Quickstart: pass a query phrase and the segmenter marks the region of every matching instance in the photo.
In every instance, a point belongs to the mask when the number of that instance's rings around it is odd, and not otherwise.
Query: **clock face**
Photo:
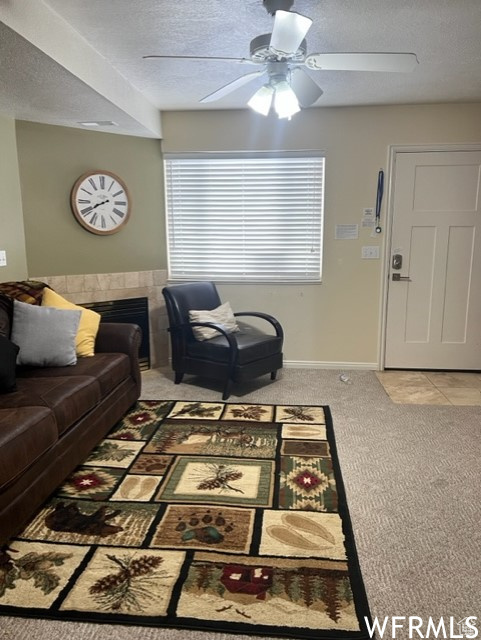
[[[89,172],[80,176],[74,185],[71,194],[71,205],[74,216],[81,225],[90,232],[100,235],[106,235],[116,233],[127,221],[130,214],[130,200],[126,186],[120,178],[111,172],[98,170]]]

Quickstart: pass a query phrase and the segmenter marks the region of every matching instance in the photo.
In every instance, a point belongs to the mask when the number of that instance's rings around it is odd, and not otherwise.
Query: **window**
[[[324,184],[324,156],[302,154],[261,154],[252,155],[212,154],[166,155],[165,162],[169,271],[169,280],[194,280],[211,279],[217,281],[244,282],[320,282],[321,275]]]

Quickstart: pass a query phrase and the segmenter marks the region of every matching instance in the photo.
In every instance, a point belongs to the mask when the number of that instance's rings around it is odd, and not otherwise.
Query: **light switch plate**
[[[5,250],[0,250],[0,268],[1,266],[5,266],[7,265],[6,252]]]

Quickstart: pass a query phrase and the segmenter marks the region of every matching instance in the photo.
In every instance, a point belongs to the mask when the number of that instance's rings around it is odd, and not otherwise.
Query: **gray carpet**
[[[285,369],[276,382],[271,383],[267,377],[234,389],[230,402],[326,404],[331,408],[339,455],[362,571],[372,614],[381,618],[394,616],[453,617],[458,621],[467,616],[477,616],[481,628],[481,499],[481,407],[401,405],[392,403],[373,372],[349,371],[350,385],[339,380],[340,371]],[[208,640],[243,640],[246,636],[177,630],[113,626],[12,618],[1,618],[0,623],[0,640]],[[142,398],[147,399],[220,400],[220,389],[217,384],[206,385],[189,376],[182,385],[174,385],[169,371],[145,371]],[[397,631],[396,638],[408,638],[407,631]]]

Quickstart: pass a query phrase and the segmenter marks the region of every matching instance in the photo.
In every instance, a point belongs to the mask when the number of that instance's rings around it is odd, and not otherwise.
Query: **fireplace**
[[[142,339],[139,352],[140,370],[146,370],[150,368],[150,351],[149,328],[149,309],[147,297],[138,297],[110,301],[90,302],[83,302],[81,306],[95,311],[101,315],[101,322],[133,323],[140,326],[142,333]]]
[[[162,290],[167,283],[167,270],[152,270],[147,271],[89,274],[61,275],[52,276],[38,275],[29,278],[48,284],[55,291],[70,301],[83,306],[96,309],[97,301],[106,301],[98,303],[103,307],[113,301],[122,301],[146,297],[148,308],[148,321],[136,319],[129,315],[128,321],[137,322],[142,329],[144,337],[142,348],[143,368],[155,368],[167,366],[169,350],[168,339],[168,322]],[[146,346],[150,343],[150,359]]]

